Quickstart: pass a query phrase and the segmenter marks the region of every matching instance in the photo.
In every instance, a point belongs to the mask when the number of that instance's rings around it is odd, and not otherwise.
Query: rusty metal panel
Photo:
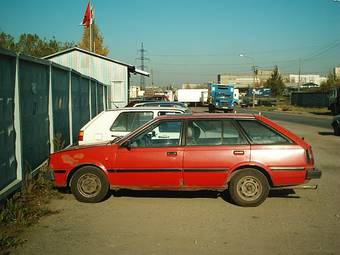
[[[15,81],[16,61],[16,57],[5,54],[0,53],[0,190],[4,188],[8,185],[13,181],[17,179],[17,163],[15,153],[15,141],[16,135],[14,127],[14,97]]]

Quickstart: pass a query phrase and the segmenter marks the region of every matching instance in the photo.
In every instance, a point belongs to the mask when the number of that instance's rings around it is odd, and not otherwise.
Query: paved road
[[[318,190],[291,190],[292,193],[278,192],[271,192],[269,197],[261,206],[254,208],[244,208],[236,206],[221,197],[218,193],[208,192],[172,192],[120,192],[120,196],[113,196],[101,203],[95,204],[78,203],[71,194],[66,194],[63,199],[53,201],[50,206],[52,210],[60,210],[60,213],[43,218],[38,224],[27,230],[23,237],[28,240],[23,246],[15,250],[10,254],[51,254],[127,254],[184,254],[188,255],[209,254],[261,254],[265,255],[280,254],[340,254],[340,168],[340,138],[331,134],[323,135],[318,132],[329,130],[318,127],[279,121],[277,122],[307,140],[313,147],[317,166],[324,171]]]
[[[303,114],[285,112],[263,111],[261,111],[261,114],[268,118],[269,118],[275,121],[283,121],[292,123],[303,124],[310,126],[319,127],[324,128],[331,129],[331,122],[333,117],[328,115],[320,115],[308,113],[301,113]],[[254,113],[258,114],[260,112],[255,110],[251,108],[236,108],[235,110],[239,113]],[[197,107],[192,109],[193,112],[207,112],[207,107]]]
[[[298,114],[283,112],[264,111],[260,113],[273,120],[280,121],[285,121],[287,122],[303,124],[318,127],[327,128],[331,128],[330,123],[331,125],[332,116],[311,114],[305,113],[307,114]],[[242,108],[236,110],[239,112],[250,112],[259,113],[256,111],[254,111],[250,109],[240,109]]]

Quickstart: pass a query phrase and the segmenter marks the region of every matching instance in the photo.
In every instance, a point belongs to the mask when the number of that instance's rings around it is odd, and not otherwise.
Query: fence
[[[80,128],[93,117],[107,108],[107,87],[95,80],[66,67],[55,64],[51,62],[22,55],[18,55],[0,48],[0,199],[4,198],[20,186],[24,176],[28,173],[33,173],[47,158],[50,153],[54,151],[54,138],[59,137],[64,143],[64,148],[77,142],[77,135]]]
[[[293,92],[291,96],[291,104],[293,105],[305,107],[328,107],[329,101],[329,95],[328,93],[320,92]]]

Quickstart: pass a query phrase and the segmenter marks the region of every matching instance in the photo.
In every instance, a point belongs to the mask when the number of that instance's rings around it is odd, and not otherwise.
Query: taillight
[[[313,152],[312,151],[311,147],[309,147],[306,151],[306,160],[308,164],[314,164]]]
[[[79,131],[78,140],[79,141],[83,141],[84,135],[84,131]]]

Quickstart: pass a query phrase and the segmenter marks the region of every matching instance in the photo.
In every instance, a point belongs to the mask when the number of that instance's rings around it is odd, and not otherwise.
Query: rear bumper
[[[306,172],[306,174],[305,179],[307,180],[316,179],[320,179],[322,175],[322,171],[316,168],[312,168],[314,169],[308,169]]]

